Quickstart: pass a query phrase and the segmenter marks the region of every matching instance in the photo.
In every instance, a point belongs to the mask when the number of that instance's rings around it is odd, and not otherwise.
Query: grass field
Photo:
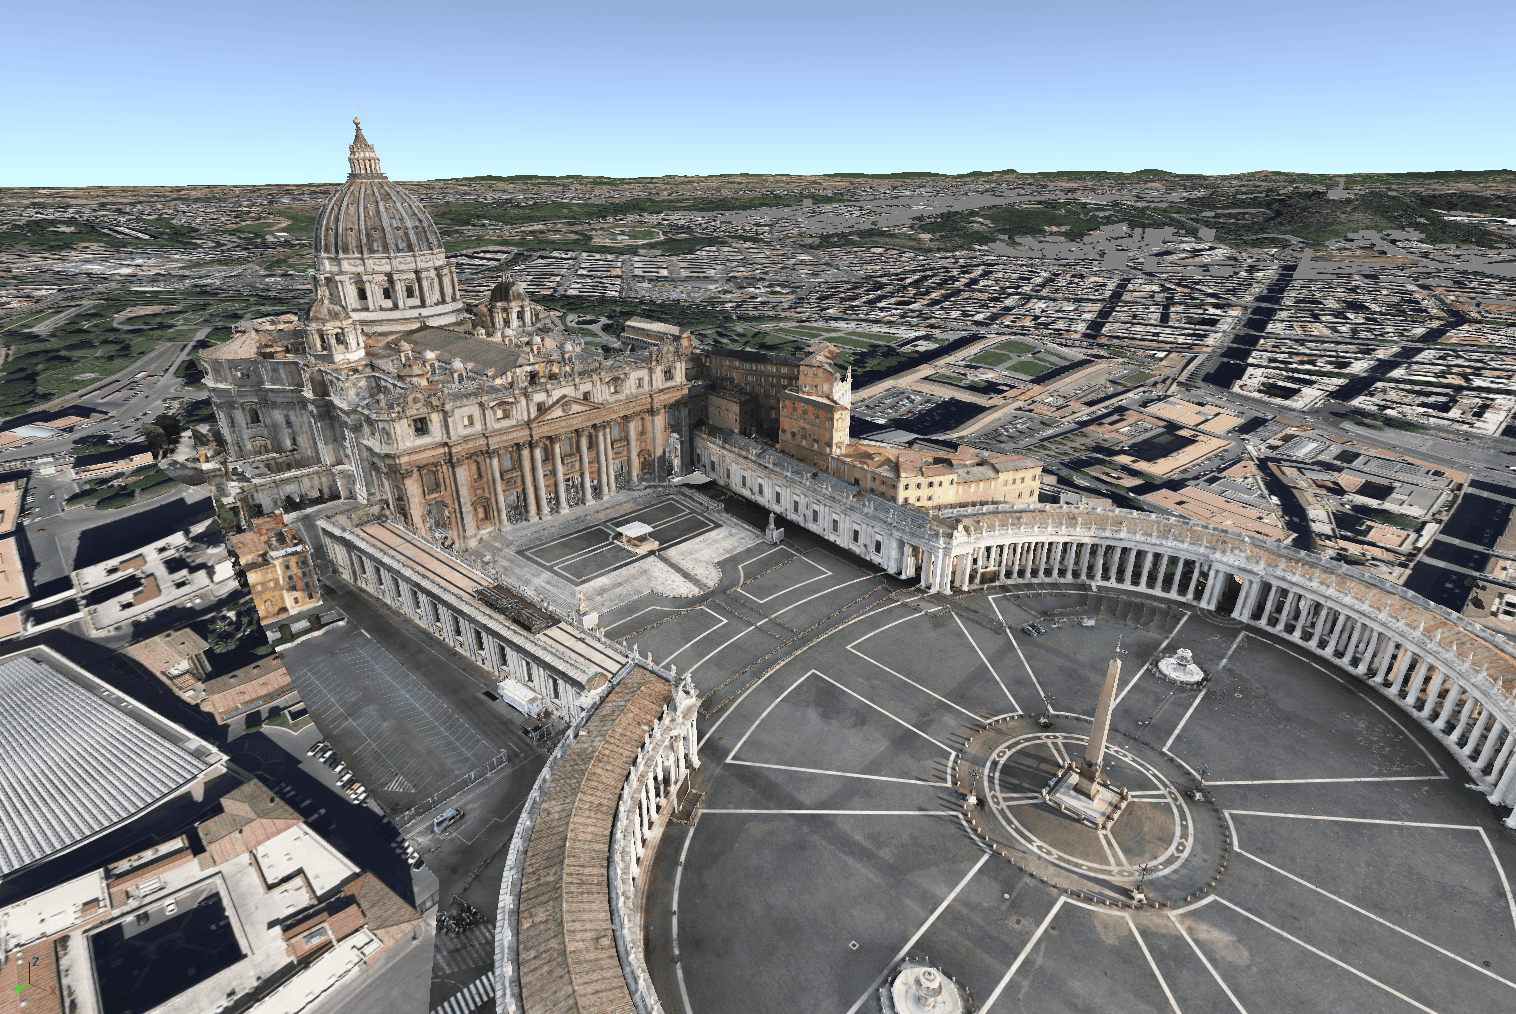
[[[126,290],[106,295],[57,326],[50,335],[21,334],[19,327],[6,332],[6,343],[12,347],[12,358],[0,368],[0,414],[15,416],[123,370],[162,343],[192,340],[201,329],[211,327],[207,342],[225,339],[231,324],[244,319],[297,310],[305,297],[208,297],[203,293],[181,290],[147,293]],[[123,311],[143,307],[167,307],[159,312],[117,319]],[[49,308],[42,319],[65,312],[68,304]]]
[[[997,344],[992,348],[1014,355],[1022,355],[1034,352],[1036,351],[1036,346],[1015,340],[1008,340]]]
[[[1030,378],[1035,378],[1054,368],[1049,365],[1036,360],[1026,360],[1007,367],[1010,371],[1024,375]]]
[[[969,362],[978,365],[989,367],[997,367],[1014,357],[1010,355],[991,351],[985,351],[970,359]]]

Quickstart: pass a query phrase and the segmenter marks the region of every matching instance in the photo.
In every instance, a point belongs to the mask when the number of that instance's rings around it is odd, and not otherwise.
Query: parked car
[[[306,756],[310,757],[315,755],[319,751],[327,746],[327,742],[324,739],[317,742],[306,751]]]

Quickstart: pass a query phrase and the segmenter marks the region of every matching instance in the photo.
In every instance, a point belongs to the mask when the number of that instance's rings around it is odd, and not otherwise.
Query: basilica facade
[[[227,453],[211,477],[224,494],[259,514],[294,501],[339,497],[387,507],[395,519],[448,546],[471,547],[485,534],[586,504],[643,481],[681,472],[690,464],[691,382],[699,370],[687,334],[614,354],[588,352],[506,274],[485,301],[472,309],[462,302],[437,229],[420,202],[387,179],[360,126],[350,149],[350,176],[320,210],[315,229],[315,298],[306,312],[248,322],[200,357]]]

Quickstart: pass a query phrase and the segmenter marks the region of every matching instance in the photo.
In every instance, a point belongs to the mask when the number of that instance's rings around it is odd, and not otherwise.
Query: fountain
[[[1157,667],[1160,677],[1179,686],[1194,687],[1198,686],[1208,679],[1207,675],[1193,660],[1192,652],[1186,648],[1180,648],[1174,654],[1160,660]]]

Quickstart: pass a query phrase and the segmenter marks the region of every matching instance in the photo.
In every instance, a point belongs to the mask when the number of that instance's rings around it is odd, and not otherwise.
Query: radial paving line
[[[887,976],[934,923],[941,914],[992,856],[988,853],[982,855],[969,871],[902,947],[860,997],[848,1010],[845,1014],[855,1014],[874,994],[882,984]]]

